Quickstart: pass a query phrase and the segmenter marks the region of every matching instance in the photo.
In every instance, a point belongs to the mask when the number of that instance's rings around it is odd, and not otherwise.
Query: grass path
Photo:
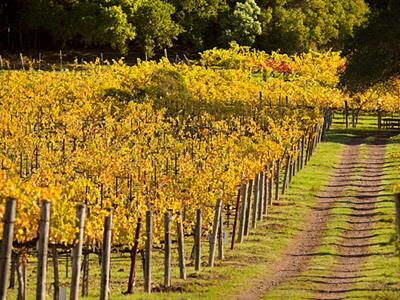
[[[400,265],[395,253],[395,246],[391,242],[394,232],[394,210],[393,195],[390,190],[393,182],[399,179],[393,171],[400,163],[391,157],[387,158],[386,145],[388,141],[388,132],[355,131],[356,136],[343,152],[340,164],[336,168],[330,181],[314,209],[326,210],[321,221],[323,226],[305,227],[299,235],[300,243],[305,243],[309,246],[299,245],[299,241],[294,240],[294,251],[284,251],[282,259],[286,261],[297,259],[296,263],[303,267],[290,269],[291,264],[285,265],[282,270],[275,270],[275,274],[286,273],[276,286],[267,285],[263,299],[380,299],[400,299]],[[245,299],[259,299],[258,294]],[[388,147],[399,150],[399,144]],[[379,285],[385,289],[378,288],[375,279],[379,279]],[[310,242],[310,235],[318,238]],[[310,218],[315,218],[316,213],[311,213]],[[392,261],[390,265],[384,262],[388,259]],[[305,254],[302,249],[310,250]]]

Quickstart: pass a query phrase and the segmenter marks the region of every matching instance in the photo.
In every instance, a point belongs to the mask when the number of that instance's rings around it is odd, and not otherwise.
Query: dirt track
[[[347,219],[348,228],[340,237],[341,241],[337,246],[337,257],[334,267],[329,270],[330,275],[318,279],[320,285],[315,292],[315,299],[342,299],[346,292],[351,288],[364,260],[368,254],[368,240],[371,234],[372,225],[371,218],[374,214],[375,199],[381,187],[380,183],[383,173],[385,150],[384,140],[380,140],[376,143],[367,146],[367,157],[360,157],[360,144],[363,138],[355,138],[351,144],[344,147],[340,162],[335,169],[328,184],[320,194],[318,202],[313,208],[303,229],[291,242],[277,261],[273,263],[269,276],[261,279],[257,284],[236,299],[258,299],[270,290],[278,287],[282,284],[296,279],[301,273],[306,272],[308,268],[312,268],[311,263],[313,257],[318,254],[314,252],[321,244],[327,224],[330,220],[330,210],[341,202],[345,202],[352,212]],[[344,193],[351,188],[353,189],[350,196]]]

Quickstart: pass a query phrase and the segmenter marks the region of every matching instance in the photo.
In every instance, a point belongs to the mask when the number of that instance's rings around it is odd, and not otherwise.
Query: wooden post
[[[256,227],[258,212],[259,191],[259,185],[260,175],[261,174],[257,173],[254,181],[253,196],[253,202],[252,221],[252,229],[255,229]]]
[[[27,285],[27,269],[26,256],[23,257],[19,255],[17,257],[17,263],[18,283],[18,295],[17,299],[20,300],[24,300],[26,299]]]
[[[288,180],[289,170],[291,161],[290,158],[290,154],[287,159],[285,170],[284,176],[284,180],[282,186],[282,195],[284,195],[287,188]]]
[[[145,272],[144,287],[144,291],[150,294],[152,289],[151,284],[152,286],[151,277],[151,265],[152,259],[151,254],[152,250],[153,228],[153,220],[152,211],[147,211],[146,214],[146,235],[145,266]]]
[[[138,218],[137,224],[136,227],[134,245],[131,254],[131,262],[130,273],[129,277],[128,284],[127,294],[131,294],[133,292],[133,288],[136,282],[136,260],[139,242],[140,233],[141,227],[141,218]]]
[[[59,273],[58,256],[58,252],[56,247],[53,247],[52,250],[53,269],[54,279],[54,292],[53,299],[55,300],[59,300]]]
[[[11,255],[12,247],[14,232],[14,227],[16,211],[16,198],[8,197],[6,201],[5,215],[3,221],[3,232],[2,241],[0,247],[0,294],[1,300],[6,300],[8,278],[9,266],[11,259]]]
[[[348,101],[346,100],[344,101],[345,109],[345,116],[346,128],[349,128],[349,116],[348,105]]]
[[[297,164],[296,173],[298,173],[300,171],[301,167],[301,146],[302,148],[301,140],[298,141],[297,150]]]
[[[380,106],[378,109],[378,129],[381,129],[382,127],[382,112]]]
[[[263,180],[264,184],[263,195],[263,213],[264,217],[267,213],[268,203],[269,182],[268,173],[269,173],[269,169],[267,169],[264,173]]]
[[[305,135],[303,135],[301,141],[301,151],[300,158],[301,156],[300,161],[300,169],[303,169],[304,163],[305,146],[305,142],[306,138]]]
[[[198,208],[196,218],[195,238],[195,270],[198,271],[200,270],[201,264],[201,246],[202,226],[202,210]]]
[[[270,164],[269,170],[269,174],[270,178],[269,177],[269,182],[268,189],[269,187],[268,196],[268,205],[270,205],[271,206],[273,202],[273,195],[274,177],[274,163],[273,160]]]
[[[25,71],[25,65],[23,55],[24,54],[20,53],[20,57],[22,69]]]
[[[264,177],[264,173],[262,170],[260,173],[259,171],[258,189],[258,209],[257,213],[258,213],[257,219],[261,221],[263,220],[263,213],[264,207],[263,209],[264,199],[264,185],[265,181]]]
[[[279,159],[277,160],[276,169],[275,186],[275,201],[279,200],[279,186],[280,174],[280,170],[281,160]]]
[[[171,285],[171,233],[170,235],[171,227],[171,214],[168,210],[168,212],[164,213],[164,241],[165,245],[164,254],[164,286],[166,287],[170,287]]]
[[[253,187],[253,179],[250,179],[248,183],[247,183],[246,202],[247,202],[246,207],[245,227],[244,230],[244,236],[248,236],[249,234],[249,226],[251,215],[251,199]]]
[[[37,277],[36,296],[36,300],[45,300],[46,296],[46,284],[47,266],[48,244],[49,234],[50,212],[50,201],[45,200],[41,202],[41,209],[39,230],[38,251]]]
[[[236,202],[235,213],[233,228],[231,244],[231,250],[235,249],[234,248],[236,233],[237,224],[238,220],[239,209],[240,201],[241,192],[241,188],[238,189],[238,190]]]
[[[67,252],[66,257],[66,267],[65,272],[66,270],[65,275],[66,279],[68,279],[69,275],[69,255]]]
[[[208,263],[209,267],[214,267],[215,250],[218,232],[221,212],[222,204],[222,200],[218,198],[215,208],[214,218],[213,225],[213,230],[211,235],[210,244],[210,250]]]
[[[108,210],[109,215],[105,219],[104,225],[103,244],[102,254],[101,271],[100,299],[101,300],[109,300],[109,293],[110,271],[111,245],[112,239],[112,221],[113,213],[112,208]]]
[[[242,243],[244,234],[244,229],[246,214],[246,204],[247,206],[246,199],[246,189],[247,185],[246,184],[242,184],[242,193],[241,191],[242,197],[242,203],[240,211],[239,229],[238,232],[238,243]]]
[[[218,240],[218,256],[219,260],[223,260],[224,258],[224,245],[223,247],[224,242],[224,238],[223,215],[222,211],[221,210],[219,221]]]
[[[89,291],[89,248],[88,237],[86,241],[86,246],[84,251],[83,252],[83,263],[82,261],[83,272],[81,296],[84,297],[88,297]]]
[[[396,193],[395,196],[396,212],[396,218],[397,236],[400,237],[400,193]]]
[[[11,271],[9,283],[9,289],[14,289],[15,287],[15,275],[17,268],[17,256],[15,252],[13,250],[11,253],[11,266],[10,271]]]
[[[82,249],[83,241],[84,228],[85,218],[85,205],[81,204],[76,205],[77,225],[79,229],[76,235],[77,244],[74,247],[72,251],[72,266],[71,287],[70,300],[77,300],[79,297],[79,286],[81,266]]]
[[[179,262],[180,278],[184,280],[186,280],[186,268],[185,263],[184,244],[184,236],[183,221],[182,214],[179,214],[178,220],[177,222],[178,242],[178,248]]]

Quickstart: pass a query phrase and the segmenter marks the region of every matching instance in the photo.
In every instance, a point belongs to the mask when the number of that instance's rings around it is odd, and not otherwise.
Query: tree
[[[136,27],[138,35],[136,41],[141,47],[146,49],[147,53],[151,55],[154,48],[171,47],[173,42],[182,31],[182,27],[173,21],[171,17],[175,12],[175,8],[172,4],[159,0],[146,0],[139,6],[138,10],[134,13],[130,19],[131,23]]]
[[[173,17],[176,22],[182,27],[183,31],[180,36],[180,42],[187,47],[194,48],[197,50],[202,50],[214,46],[218,43],[220,32],[219,16],[227,11],[229,7],[228,6],[226,0],[166,0],[175,6],[176,11]]]
[[[400,60],[399,56],[400,50],[400,3],[397,1],[387,1],[386,7],[380,7],[371,18],[366,27],[361,29],[357,32],[356,36],[349,46],[349,50],[345,53],[349,56],[349,60],[345,75],[342,82],[352,91],[361,91],[366,89],[376,83],[385,81],[391,77],[396,75],[400,75]]]
[[[307,0],[303,1],[291,0],[259,0],[258,3],[262,10],[261,16],[263,32],[258,41],[258,45],[263,48],[269,50],[273,50],[280,49],[284,52],[290,53],[306,51],[312,49],[327,48],[342,49],[345,40],[353,36],[355,28],[362,25],[366,21],[368,10],[367,4],[362,0]]]
[[[261,34],[262,30],[261,28],[261,24],[258,18],[261,13],[260,9],[254,0],[247,0],[243,3],[241,2],[237,2],[235,8],[232,13],[228,14],[225,20],[222,21],[223,33],[222,40],[227,44],[234,41],[242,45],[250,46],[254,43],[257,36]]]

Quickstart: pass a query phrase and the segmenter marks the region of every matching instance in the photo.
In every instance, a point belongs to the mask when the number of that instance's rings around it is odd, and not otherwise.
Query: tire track
[[[267,276],[258,282],[251,288],[236,298],[243,300],[257,299],[273,288],[293,279],[308,268],[316,249],[320,246],[328,222],[330,218],[329,213],[330,209],[336,205],[335,199],[340,198],[344,192],[344,187],[355,181],[358,173],[354,171],[358,164],[359,150],[359,146],[361,139],[355,138],[353,143],[344,147],[341,157],[340,162],[331,176],[329,184],[325,188],[319,195],[319,200],[313,208],[302,231],[296,235],[277,261],[273,263],[271,270]]]

